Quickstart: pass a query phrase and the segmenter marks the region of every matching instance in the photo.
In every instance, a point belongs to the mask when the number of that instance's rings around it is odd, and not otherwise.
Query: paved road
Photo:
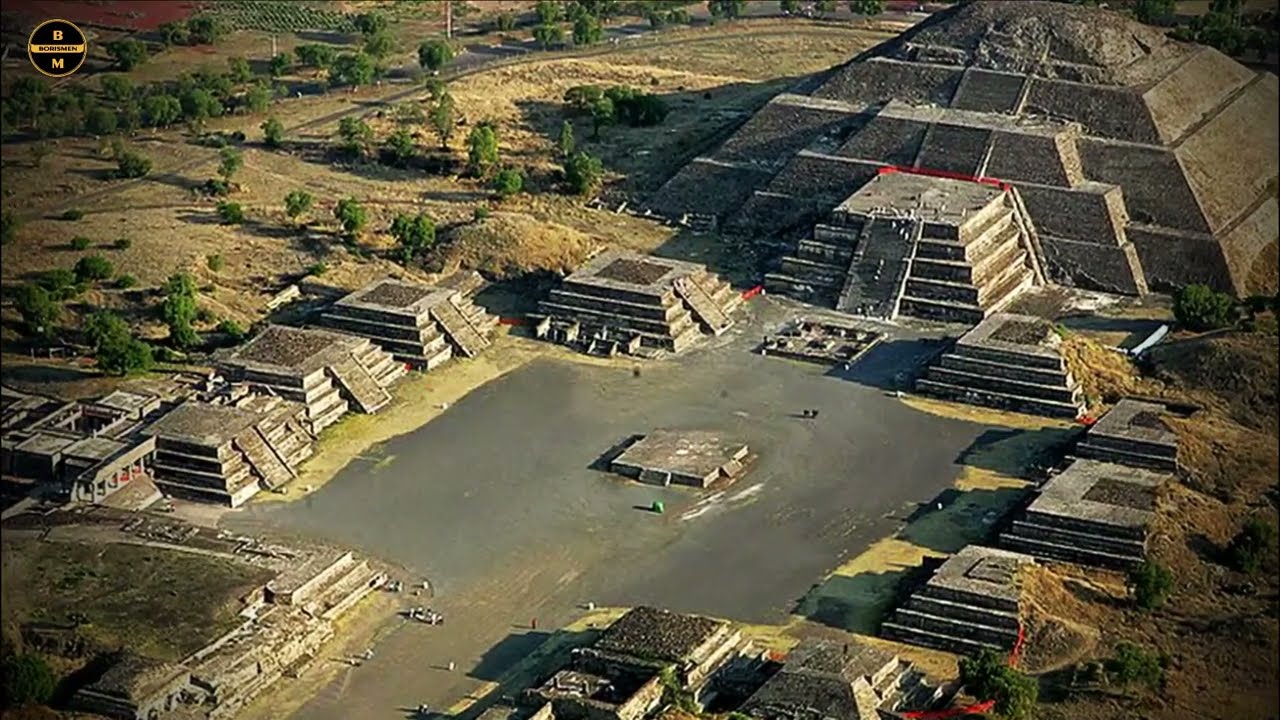
[[[828,374],[824,368],[754,355],[750,347],[790,311],[770,299],[751,302],[747,320],[716,346],[677,360],[645,365],[638,379],[625,367],[604,368],[564,362],[539,361],[474,392],[436,420],[380,449],[390,461],[356,462],[304,503],[256,507],[227,521],[321,536],[391,559],[431,579],[439,595],[430,602],[449,617],[445,627],[388,626],[373,661],[339,679],[297,714],[298,718],[403,717],[401,709],[423,702],[444,708],[499,674],[544,639],[545,629],[569,622],[586,599],[605,605],[652,604],[758,622],[781,621],[808,589],[841,561],[894,529],[897,520],[950,485],[958,471],[955,461],[986,428],[912,411],[874,385],[921,358],[922,347],[909,341],[886,345],[869,368],[854,368],[865,385]],[[698,493],[625,483],[588,468],[597,455],[621,439],[657,427],[712,428],[745,438],[761,457],[749,475],[710,504]],[[807,406],[823,409],[818,422],[791,416]],[[663,499],[668,511],[662,517],[636,508]]]

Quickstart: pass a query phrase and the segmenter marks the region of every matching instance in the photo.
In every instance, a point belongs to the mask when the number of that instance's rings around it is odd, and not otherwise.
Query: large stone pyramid
[[[1060,3],[1017,0],[981,0],[942,11],[898,37],[775,98],[716,149],[686,165],[648,200],[662,214],[717,220],[724,229],[768,240],[798,237],[888,165],[1006,181],[1017,188],[1037,229],[1049,277],[1064,284],[1132,294],[1202,282],[1240,295],[1274,288],[1273,265],[1277,239],[1277,77],[1245,68],[1214,49],[1170,40],[1162,31],[1108,11]]]

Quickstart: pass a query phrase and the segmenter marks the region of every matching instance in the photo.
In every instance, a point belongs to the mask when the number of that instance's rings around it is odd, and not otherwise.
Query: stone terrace
[[[1091,427],[1085,437],[1076,447],[1076,454],[1080,457],[1169,472],[1178,471],[1178,449],[1177,436],[1163,420],[1166,410],[1163,405],[1125,397]]]
[[[1050,323],[1038,317],[996,312],[959,339],[951,350],[940,357],[916,383],[916,390],[922,394],[973,404],[1032,414],[1071,418],[1077,417],[1084,412],[1083,396],[1078,381],[1071,375],[1059,350],[1060,341]]]
[[[1018,575],[1021,568],[1035,560],[1030,556],[971,544],[951,557],[882,624],[881,635],[889,639],[961,654],[973,654],[986,647],[1007,651],[1014,647],[1019,636],[1021,592]]]
[[[721,479],[735,481],[742,474],[749,450],[745,443],[729,440],[714,432],[690,430],[655,430],[630,446],[611,461],[611,471],[645,482],[664,486],[674,483],[704,488]]]
[[[1076,460],[1066,470],[1047,481],[1023,514],[999,539],[1002,546],[1042,558],[1107,568],[1124,569],[1145,560],[1148,527],[1154,517],[1157,490],[1170,476],[1158,472],[1090,460]]]
[[[722,620],[677,613],[663,609],[642,606],[632,609],[612,624],[592,647],[596,649],[643,659],[680,663],[690,661],[698,651],[718,634],[728,628],[728,623]]]

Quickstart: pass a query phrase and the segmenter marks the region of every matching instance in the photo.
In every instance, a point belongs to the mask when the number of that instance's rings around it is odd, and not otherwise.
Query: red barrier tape
[[[901,713],[902,717],[911,720],[937,720],[973,714],[983,714],[989,712],[994,708],[995,700],[987,700],[982,702],[958,708],[951,708],[934,711],[913,711]],[[1025,632],[1023,626],[1019,623],[1017,638],[1008,660],[1010,667],[1016,666],[1022,653],[1025,639]]]
[[[742,300],[748,300],[758,295],[763,293],[764,289],[763,285],[758,285],[742,293]]]
[[[527,324],[526,318],[514,317],[499,317],[499,324],[509,326],[521,326]]]
[[[886,166],[879,169],[877,174],[881,175],[897,173],[913,174],[934,177],[972,182],[990,185],[997,187],[1004,191],[1009,191],[1010,184],[995,178],[973,176],[949,171],[920,168],[913,168],[898,166]]]

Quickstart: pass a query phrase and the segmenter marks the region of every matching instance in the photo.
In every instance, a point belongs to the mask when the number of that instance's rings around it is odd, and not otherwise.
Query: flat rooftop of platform
[[[1060,340],[1049,321],[1035,316],[1006,313],[994,313],[983,320],[959,339],[956,343],[980,348],[984,347],[1005,352],[1053,357],[1062,357],[1059,350]]]
[[[682,663],[714,635],[727,625],[726,621],[695,615],[684,614],[647,606],[640,606],[629,611],[610,626],[594,644],[595,649],[624,654],[639,658]]]
[[[979,182],[941,178],[905,172],[890,172],[877,176],[840,204],[835,211],[851,214],[869,216],[912,216],[933,223],[958,226],[964,223],[968,218],[992,204],[1002,200],[1003,192],[999,187]]]
[[[623,251],[608,251],[597,256],[564,279],[566,283],[601,287],[655,295],[665,294],[679,278],[689,276],[705,270],[703,266],[693,263]]]
[[[1125,398],[1118,402],[1089,429],[1089,435],[1096,435],[1163,445],[1177,447],[1177,436],[1164,420],[1166,409],[1162,404],[1130,398]]]
[[[1018,571],[1025,565],[1035,563],[1032,557],[1018,553],[970,544],[945,561],[928,581],[928,585],[960,592],[999,598],[1014,602],[1020,599],[1020,587],[1017,580]]]
[[[1085,459],[1077,459],[1062,472],[1046,482],[1037,498],[1028,507],[1028,511],[1126,528],[1143,528],[1154,518],[1156,490],[1170,476],[1154,471]]]
[[[258,414],[238,407],[197,402],[187,402],[173,409],[144,430],[145,434],[201,446],[218,447],[255,424],[260,419]]]
[[[147,393],[122,390],[117,390],[96,401],[96,404],[131,414],[142,414],[150,406],[154,406],[160,398],[155,395]]]
[[[739,460],[747,455],[748,447],[746,443],[736,440],[724,438],[721,434],[709,431],[687,431],[659,429],[651,432],[630,446],[614,459],[613,463],[663,471],[681,475],[704,477],[716,472],[723,466],[733,460]]]
[[[217,361],[221,364],[283,374],[307,375],[334,361],[335,356],[365,340],[350,335],[315,329],[307,329],[276,325],[272,325],[247,343],[221,356]]]
[[[447,301],[453,295],[457,293],[457,289],[393,279],[383,279],[371,283],[337,301],[334,306],[356,308],[398,315],[406,315],[416,317],[424,315],[433,307]]]
[[[125,450],[129,445],[123,442],[100,436],[98,437],[88,437],[78,441],[63,451],[64,456],[70,456],[97,461],[102,461]]]
[[[60,452],[77,441],[77,438],[43,432],[39,432],[15,446],[15,450],[31,454],[51,456]]]

